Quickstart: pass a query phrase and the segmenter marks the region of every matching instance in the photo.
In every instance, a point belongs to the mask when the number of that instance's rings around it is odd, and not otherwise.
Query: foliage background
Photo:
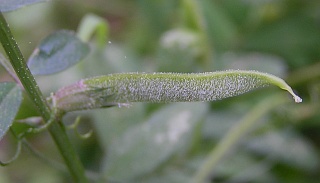
[[[298,0],[273,0],[267,1],[235,0],[203,0],[198,2],[199,7],[192,7],[190,11],[181,1],[164,0],[160,1],[89,0],[71,1],[52,1],[23,8],[5,15],[25,57],[29,57],[33,50],[44,37],[59,29],[77,30],[81,19],[90,12],[105,19],[109,25],[109,31],[104,46],[99,46],[93,38],[91,42],[91,53],[84,61],[73,68],[56,75],[36,77],[40,86],[47,96],[61,87],[86,77],[118,72],[140,71],[149,72],[199,72],[230,69],[251,69],[268,72],[284,78],[303,98],[304,102],[298,105],[291,103],[270,110],[256,121],[255,125],[222,160],[212,172],[210,182],[316,182],[320,178],[319,163],[320,128],[319,124],[320,68],[320,2],[315,0],[306,1]],[[95,134],[87,140],[81,140],[70,130],[70,135],[86,168],[95,181],[116,180],[120,182],[183,182],[190,180],[201,164],[229,129],[257,107],[260,101],[278,91],[272,87],[221,101],[206,103],[152,104],[133,103],[130,108],[113,108],[71,113],[64,117],[65,124],[71,124],[77,116],[81,116],[80,132],[84,133],[93,128]],[[25,148],[19,159],[9,166],[0,168],[0,182],[70,182],[70,177],[35,157]],[[60,161],[56,148],[46,132],[28,137],[31,143],[48,158]],[[2,159],[8,158],[14,151],[15,140],[8,134],[0,143],[0,154]],[[37,115],[36,110],[28,99],[23,105],[17,117],[19,119]],[[0,81],[11,79],[1,67]],[[188,12],[195,10],[200,17],[188,16]]]

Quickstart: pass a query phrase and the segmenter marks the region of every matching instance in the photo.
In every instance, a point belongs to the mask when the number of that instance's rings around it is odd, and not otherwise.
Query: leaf
[[[0,0],[0,11],[3,12],[12,11],[23,7],[29,5],[42,2],[48,1],[50,0]]]
[[[14,83],[4,82],[6,83],[0,83],[0,141],[2,138],[6,133],[12,124],[15,117],[19,109],[22,99],[22,93],[20,88]]]
[[[155,62],[157,63],[157,70],[161,70],[163,72],[190,72],[194,71],[194,68],[198,66],[203,67],[206,62],[197,62],[198,60],[202,60],[210,57],[206,54],[208,54],[208,49],[207,41],[205,41],[204,36],[201,31],[195,31],[191,29],[181,28],[175,28],[163,33],[160,39],[160,48],[157,53]]]
[[[66,87],[56,92],[52,99],[60,110],[68,112],[68,111],[106,107],[117,105],[123,105],[124,103],[135,102],[187,102],[220,100],[226,98],[239,95],[254,89],[271,85],[275,85],[289,92],[297,103],[303,100],[293,93],[292,89],[281,79],[273,75],[254,71],[229,70],[227,71],[185,74],[177,73],[127,73],[113,74],[86,79],[81,80],[74,84]]]
[[[288,65],[297,68],[312,63],[310,58],[320,58],[320,35],[319,37],[320,32],[317,24],[314,22],[315,18],[311,18],[311,16],[303,14],[301,10],[300,12],[299,16],[285,16],[278,21],[260,26],[255,32],[248,31],[244,45],[244,50],[257,50],[261,52],[273,53],[279,55],[286,60]]]
[[[124,135],[114,141],[108,149],[109,149],[105,172],[107,177],[111,179],[122,180],[130,180],[136,177],[152,171],[166,160],[172,155],[179,150],[185,149],[184,147],[190,145],[192,135],[192,132],[196,124],[200,121],[207,111],[207,105],[204,103],[197,103],[191,104],[181,103],[179,104],[172,104],[158,111],[146,122],[129,129]]]
[[[287,66],[284,59],[275,55],[268,54],[264,53],[254,52],[229,52],[220,57],[221,60],[218,61],[221,68],[230,69],[252,70],[260,70],[258,71],[269,73],[277,76],[282,77],[286,76],[288,71]]]
[[[217,140],[222,139],[224,135],[228,132],[228,130],[232,128],[232,126],[236,124],[239,120],[239,116],[244,116],[245,112],[248,110],[246,104],[237,102],[239,103],[236,104],[240,105],[231,108],[220,110],[216,109],[216,110],[210,112],[206,117],[202,126],[202,132],[205,139],[209,139],[217,141]]]
[[[12,66],[8,60],[0,53],[0,63],[7,71],[16,81],[20,81],[19,80]]]
[[[289,129],[282,130],[272,131],[257,137],[250,139],[247,143],[247,148],[254,152],[258,154],[267,156],[271,159],[288,164],[288,165],[293,166],[300,168],[304,170],[310,170],[308,171],[316,170],[319,165],[319,159],[315,150],[313,146],[306,140],[301,136],[294,131]]]
[[[215,1],[199,1],[201,2],[201,6],[203,13],[203,17],[205,18],[205,22],[207,22],[207,33],[209,41],[214,44],[216,49],[219,50],[230,49],[230,47],[235,43],[233,43],[236,38],[237,40],[236,34],[237,36],[237,28],[233,21],[232,21],[227,13],[222,9],[221,5],[222,4]]]
[[[94,118],[94,122],[99,139],[101,146],[105,149],[107,149],[114,139],[122,135],[128,129],[135,126],[146,118],[143,117],[146,115],[145,106],[142,104],[138,105],[129,108],[124,107],[119,110],[119,108],[110,108],[107,110],[96,110],[90,112]],[[107,123],[106,121],[107,118]]]
[[[175,166],[167,166],[163,168],[165,169],[160,171],[159,171],[151,176],[145,177],[141,177],[143,178],[134,181],[130,181],[130,182],[135,183],[186,183],[190,182],[192,174],[184,169],[180,167],[178,168]]]
[[[89,52],[89,46],[81,41],[79,39],[72,31],[61,30],[52,34],[47,37],[40,43],[39,47],[35,49],[28,62],[28,65],[33,75],[42,75],[53,74],[64,70],[72,66],[82,60]]]
[[[247,152],[239,149],[235,154],[224,159],[223,163],[219,164],[214,172],[215,177],[222,177],[226,178],[225,182],[275,182],[275,177],[271,174],[270,170],[273,164],[273,162],[266,159],[258,160],[253,156]]]
[[[84,42],[88,42],[90,37],[95,33],[97,34],[97,41],[99,44],[101,46],[106,44],[108,38],[109,28],[108,23],[102,18],[93,14],[87,14],[82,20],[78,29],[77,34],[80,39]]]

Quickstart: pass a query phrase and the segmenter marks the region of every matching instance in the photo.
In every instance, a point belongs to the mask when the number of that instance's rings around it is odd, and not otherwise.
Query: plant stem
[[[32,99],[41,115],[46,123],[51,119],[51,113],[53,112],[48,105],[39,88],[34,78],[26,64],[23,56],[15,40],[5,19],[0,11],[0,41],[4,49],[7,54],[12,65],[16,73],[30,98]],[[67,166],[75,182],[88,182],[85,176],[84,169],[70,141],[60,120],[55,119],[55,121],[49,126],[49,131],[66,163]]]
[[[203,164],[193,178],[193,183],[203,183],[209,177],[213,170],[213,169],[217,167],[219,162],[236,144],[240,140],[243,135],[249,131],[256,121],[266,113],[277,106],[278,106],[289,101],[285,96],[276,94],[263,100],[248,113],[235,125],[231,128],[218,144],[209,154],[205,160]]]

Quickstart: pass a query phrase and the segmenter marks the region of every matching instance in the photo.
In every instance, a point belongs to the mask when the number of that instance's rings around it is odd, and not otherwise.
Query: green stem
[[[209,177],[213,170],[213,169],[217,167],[219,162],[236,144],[243,135],[248,132],[248,131],[260,117],[275,107],[287,102],[288,102],[287,98],[282,95],[276,95],[267,98],[261,102],[242,118],[242,120],[232,127],[219,143],[209,154],[203,164],[195,175],[192,182],[195,183],[203,183]]]
[[[41,115],[46,122],[50,121],[52,111],[51,110],[41,92],[34,78],[26,64],[23,56],[15,40],[5,19],[0,11],[0,41],[4,49],[7,54],[12,65],[16,73],[30,98],[31,98],[37,107]],[[66,163],[67,166],[75,182],[88,182],[85,176],[84,169],[70,141],[60,120],[56,120],[49,126],[49,131]]]

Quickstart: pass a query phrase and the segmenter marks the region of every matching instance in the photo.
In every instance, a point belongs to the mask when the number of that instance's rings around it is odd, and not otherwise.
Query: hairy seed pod
[[[79,82],[61,89],[52,98],[57,108],[64,111],[70,111],[105,107],[117,105],[121,105],[132,102],[183,102],[206,101],[212,101],[239,95],[254,89],[271,85],[275,85],[287,91],[292,94],[296,102],[300,102],[303,100],[293,93],[292,89],[281,79],[272,75],[255,71],[228,70],[224,71],[200,73],[192,73],[188,74],[182,73],[125,73],[113,74],[80,80]]]

